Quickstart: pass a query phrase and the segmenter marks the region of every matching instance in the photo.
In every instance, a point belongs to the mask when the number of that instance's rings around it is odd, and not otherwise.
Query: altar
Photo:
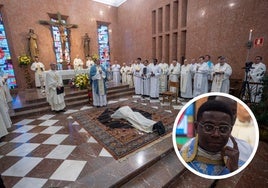
[[[67,69],[69,70],[57,70],[58,73],[62,76],[62,80],[69,80],[75,77],[75,75],[80,74],[89,74],[89,69],[81,69],[77,70],[71,69]],[[45,76],[48,71],[43,72],[45,73],[44,76]]]

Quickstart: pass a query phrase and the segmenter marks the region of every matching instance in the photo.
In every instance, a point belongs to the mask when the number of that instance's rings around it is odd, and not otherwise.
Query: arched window
[[[109,33],[108,24],[106,23],[98,22],[98,43],[99,53],[100,61],[102,64],[109,63],[110,61],[110,54],[109,37]]]
[[[16,78],[15,80],[15,75],[12,62],[9,48],[4,25],[1,12],[0,13],[0,74],[1,76],[8,75],[7,83],[9,87],[10,88],[12,89],[17,87]]]

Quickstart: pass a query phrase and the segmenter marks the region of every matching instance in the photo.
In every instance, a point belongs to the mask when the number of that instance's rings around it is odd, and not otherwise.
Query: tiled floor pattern
[[[96,170],[106,165],[115,160],[94,138],[90,136],[86,130],[73,120],[72,113],[82,110],[92,108],[92,106],[84,106],[76,109],[68,109],[65,113],[57,114],[53,113],[40,116],[28,117],[17,122],[13,122],[13,126],[9,131],[8,135],[1,139],[0,146],[0,171],[6,187],[24,188],[28,187],[32,187],[36,188],[41,187],[63,187],[84,176],[88,173]],[[159,100],[144,103],[144,105],[151,105],[152,108],[156,108],[153,103],[159,103]],[[127,98],[122,98],[117,100],[109,101],[109,103],[115,103],[119,101],[128,100]],[[181,108],[184,103],[173,107],[176,108]],[[138,96],[133,96],[134,99],[141,100]]]

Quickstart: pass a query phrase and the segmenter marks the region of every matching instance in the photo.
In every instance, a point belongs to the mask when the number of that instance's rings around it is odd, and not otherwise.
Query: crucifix
[[[58,28],[60,34],[60,38],[62,54],[62,59],[64,63],[66,60],[65,52],[66,46],[66,44],[68,37],[65,33],[66,29],[67,31],[72,28],[77,28],[78,26],[74,24],[68,24],[62,19],[62,15],[58,12],[57,13],[57,17],[56,21],[54,21],[48,20],[50,21],[40,20],[39,22],[40,24],[53,26]]]

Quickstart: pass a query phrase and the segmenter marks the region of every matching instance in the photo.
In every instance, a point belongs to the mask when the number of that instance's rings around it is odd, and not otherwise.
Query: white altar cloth
[[[57,70],[57,72],[61,75],[63,80],[66,80],[71,79],[75,77],[75,75],[80,74],[89,74],[89,69],[82,69],[78,70],[71,69],[67,70]],[[47,75],[45,74],[49,71],[45,71],[44,73],[44,77]]]

